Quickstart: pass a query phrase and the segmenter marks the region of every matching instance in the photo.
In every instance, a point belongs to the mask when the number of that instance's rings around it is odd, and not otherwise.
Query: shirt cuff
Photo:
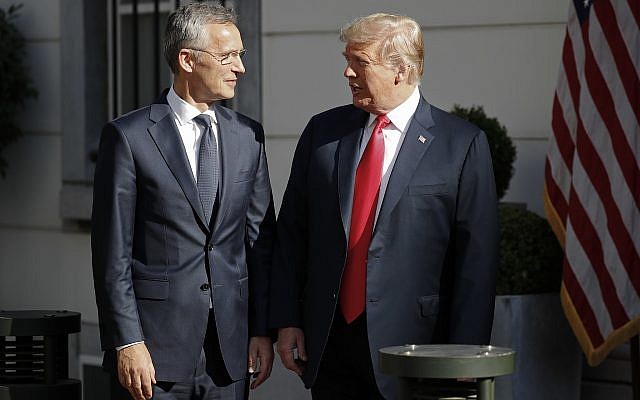
[[[116,350],[119,351],[123,349],[137,344],[144,343],[144,341],[137,341],[139,342],[135,342],[121,346],[116,347]]]

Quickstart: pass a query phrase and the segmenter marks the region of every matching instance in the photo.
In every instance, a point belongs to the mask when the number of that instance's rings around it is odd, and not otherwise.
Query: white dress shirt
[[[378,213],[379,214],[391,173],[398,153],[407,131],[411,120],[418,106],[420,99],[420,93],[417,85],[412,94],[402,103],[394,109],[386,114],[391,123],[386,127],[382,131],[384,139],[384,155],[381,180],[374,223],[377,222]],[[370,114],[360,145],[358,160],[362,157],[363,153],[375,127],[376,114]]]
[[[216,116],[214,112],[211,108],[201,113],[198,109],[178,96],[172,86],[167,95],[167,101],[173,112],[173,118],[179,132],[192,172],[195,181],[197,182],[197,170],[200,141],[203,132],[203,128],[197,123],[192,120],[200,114],[206,114],[210,116],[212,121],[212,131],[216,139],[217,147],[217,160],[220,160],[218,125]],[[219,172],[220,170],[220,163],[218,162]]]

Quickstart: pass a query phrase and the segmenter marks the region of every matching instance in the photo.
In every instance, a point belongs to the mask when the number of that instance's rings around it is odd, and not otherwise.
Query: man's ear
[[[179,68],[188,73],[192,73],[195,63],[194,57],[192,51],[188,49],[181,49],[178,55],[178,64]]]
[[[401,83],[405,83],[408,81],[409,75],[410,70],[412,66],[410,65],[402,65],[398,67],[398,69],[395,80],[395,84],[397,85]]]

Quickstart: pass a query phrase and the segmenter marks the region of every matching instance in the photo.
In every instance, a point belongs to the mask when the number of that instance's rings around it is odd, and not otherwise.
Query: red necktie
[[[371,240],[374,220],[377,207],[377,202],[382,173],[382,168],[384,156],[384,141],[382,129],[391,123],[385,115],[379,115],[376,119],[376,124],[358,165],[355,179],[354,192],[348,248],[347,260],[343,274],[340,292],[340,307],[346,322],[351,323],[365,310],[366,273],[367,255]]]

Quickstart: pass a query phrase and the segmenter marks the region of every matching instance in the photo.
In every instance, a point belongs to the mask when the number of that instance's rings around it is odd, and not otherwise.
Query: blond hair
[[[419,84],[423,74],[424,64],[424,48],[422,32],[419,24],[414,20],[405,16],[382,13],[377,13],[360,17],[344,25],[340,31],[340,40],[346,43],[363,44],[367,45],[379,42],[377,61],[398,67],[404,67],[409,68],[408,79],[408,84]]]

